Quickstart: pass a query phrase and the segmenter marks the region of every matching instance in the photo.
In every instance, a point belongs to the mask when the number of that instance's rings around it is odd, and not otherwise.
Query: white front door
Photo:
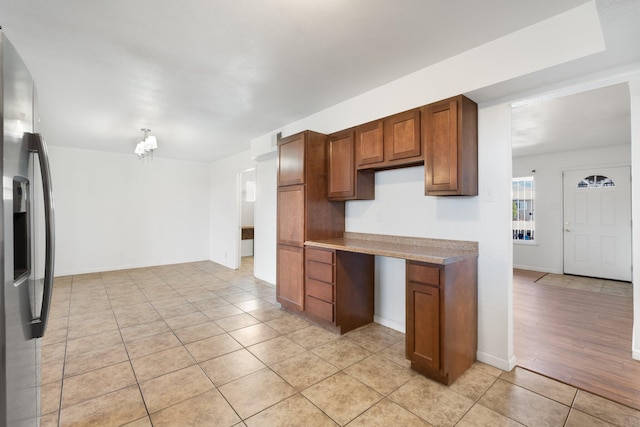
[[[564,273],[624,281],[631,281],[631,212],[630,167],[596,168],[563,172],[564,192]]]

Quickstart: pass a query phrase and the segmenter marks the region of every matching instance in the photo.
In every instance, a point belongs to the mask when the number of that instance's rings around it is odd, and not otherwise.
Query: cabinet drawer
[[[306,289],[307,295],[312,296],[325,302],[334,303],[333,285],[328,283],[321,282],[313,279],[307,278],[306,283]]]
[[[417,262],[407,261],[407,281],[408,281],[438,286],[440,285],[440,269],[436,267],[426,264]]]
[[[307,247],[306,250],[306,259],[309,261],[316,261],[321,263],[332,264],[334,263],[334,251],[330,250],[324,250],[311,248]]]
[[[328,283],[334,283],[333,265],[321,263],[314,261],[307,260],[306,267],[306,278],[314,279]]]
[[[305,300],[306,304],[305,308],[307,312],[316,317],[320,319],[332,322],[334,321],[333,310],[334,308],[333,304],[317,299],[311,296],[307,296]]]

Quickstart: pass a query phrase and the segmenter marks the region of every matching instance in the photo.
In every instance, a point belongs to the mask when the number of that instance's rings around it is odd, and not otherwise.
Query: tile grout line
[[[65,379],[66,359],[68,339],[68,333],[70,325],[71,311],[71,296],[73,292],[73,277],[71,281],[69,293],[68,316],[67,317],[67,333],[65,337],[64,343],[65,349],[63,357],[63,362],[62,375],[60,387],[60,392],[57,423],[59,427],[61,422],[62,408],[62,402]]]
[[[211,359],[200,361],[197,360],[186,347],[186,344],[177,336],[176,331],[190,326],[185,326],[174,330],[172,327],[168,326],[172,334],[185,350],[190,354],[201,373],[204,373],[207,379],[212,385],[214,390],[218,391],[225,401],[234,412],[238,418],[243,422],[273,407],[294,396],[301,396],[315,408],[319,410],[332,420],[334,420],[327,413],[303,395],[302,392],[324,380],[324,379],[307,386],[304,390],[299,390],[291,384],[280,374],[273,369],[272,366],[265,363],[252,352],[248,347],[280,337],[284,337],[296,343],[292,338],[289,338],[290,335],[298,330],[302,330],[310,326],[300,329],[295,329],[284,333],[279,330],[276,330],[279,336],[246,346],[236,339],[231,333],[244,327],[238,328],[228,331],[222,328],[222,333],[227,335],[240,345],[241,349],[235,351],[243,350],[247,351],[263,363],[265,368],[268,368],[270,372],[276,375],[281,380],[293,388],[294,391],[292,395],[284,398],[253,414],[245,419],[242,418],[237,411],[222,393],[206,372],[200,364],[221,356],[223,355],[218,355]],[[342,368],[335,365],[321,356],[317,354],[316,355],[339,370],[325,379],[329,378],[336,375],[341,372],[362,384],[369,390],[371,390],[382,397],[358,414],[348,422],[351,422],[377,405],[382,401],[386,399],[395,404],[403,408],[412,414],[424,420],[424,419],[407,408],[402,404],[389,399],[390,395],[410,381],[410,379],[398,386],[388,393],[385,394],[374,389],[351,374],[345,371],[348,368],[363,361],[372,356],[380,353],[380,352],[396,345],[397,342],[393,344],[384,346],[383,348],[375,352],[368,350],[368,348],[364,347],[369,353],[369,355],[358,361],[353,363],[346,367]],[[528,388],[505,379],[500,376],[496,377],[492,375],[493,379],[490,385],[484,389],[480,395],[475,399],[471,405],[460,417],[454,424],[458,424],[468,414],[471,409],[477,405],[480,405],[486,408],[483,404],[479,403],[481,398],[486,395],[493,385],[500,379],[511,384],[516,387],[525,389],[541,397],[561,404],[569,408],[566,418],[563,424],[567,423],[576,402],[578,394],[581,390],[573,386],[577,391],[573,398],[571,405],[567,405],[552,398],[546,396]],[[113,307],[111,304],[111,298],[106,290],[108,287],[104,284],[104,280],[102,280],[102,286],[105,291],[113,315],[115,319],[118,331],[122,345],[124,345],[128,360],[134,375],[138,389],[145,407],[148,419],[150,420],[151,416],[142,392],[137,374],[133,368],[131,355],[127,346],[124,341],[124,337]],[[166,325],[165,319],[160,313],[153,303],[141,290],[136,283],[135,286],[144,296],[146,303],[150,304],[155,312]],[[246,288],[239,287],[240,291],[248,293],[255,297],[256,300],[262,300],[262,298],[254,293],[259,291],[252,291],[248,285]],[[240,308],[243,314],[248,314],[258,321],[257,325],[264,325],[269,326],[266,322],[270,320],[261,320],[245,310]],[[155,274],[156,277],[176,292],[182,297],[184,297],[180,292],[167,282],[160,275]],[[65,356],[63,360],[63,376],[62,381],[64,381],[64,369],[66,369],[66,359],[67,345],[69,338],[65,336]],[[70,323],[72,294],[73,286],[69,298],[69,315],[67,321],[67,330]],[[210,322],[217,325],[216,321],[205,315],[202,309],[195,307],[197,312],[201,313],[207,318],[206,322]],[[61,390],[58,415],[58,424],[61,418],[62,389],[62,383],[61,385]],[[362,347],[357,341],[353,341],[350,337],[345,335],[343,338],[355,345]],[[239,308],[238,306],[222,297],[219,296],[215,298],[220,298],[225,301],[231,306]],[[181,400],[180,402],[176,402],[156,412],[172,407],[186,400]],[[249,373],[226,383],[225,384],[232,382],[245,377],[254,373]],[[301,346],[304,350],[304,352],[310,352],[314,354],[311,349]],[[451,390],[457,394],[468,398],[468,397],[456,390]],[[293,355],[276,363],[279,363],[294,357],[297,355]],[[188,398],[191,399],[207,392],[206,391],[190,397]],[[185,368],[180,368],[162,375],[165,375]],[[397,364],[395,360],[390,359],[384,358],[395,364]],[[195,304],[187,299],[185,304]],[[195,342],[207,339],[209,338],[203,338],[195,341]],[[514,419],[504,414],[501,414],[510,419]],[[320,347],[326,344],[322,344],[314,348]],[[224,355],[232,353],[231,351],[227,353],[224,353]],[[204,287],[204,285],[199,284],[196,286],[200,286]],[[215,290],[211,292],[215,294]],[[188,289],[186,288],[178,288],[181,289]],[[490,408],[488,409],[496,411]]]

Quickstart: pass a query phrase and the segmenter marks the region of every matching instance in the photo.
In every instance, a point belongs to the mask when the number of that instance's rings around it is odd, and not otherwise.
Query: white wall
[[[346,227],[348,231],[448,239],[478,241],[480,250],[479,264],[479,337],[478,356],[481,360],[505,367],[513,362],[512,347],[510,340],[511,317],[508,311],[511,282],[511,267],[502,254],[509,251],[509,237],[506,233],[502,236],[495,230],[508,230],[509,224],[510,175],[508,161],[510,154],[510,137],[509,133],[510,111],[506,104],[479,109],[479,155],[480,197],[424,197],[424,166],[387,171],[376,173],[376,196],[374,201],[361,201],[347,202],[347,218]],[[405,319],[405,276],[404,263],[400,260],[377,257],[377,264],[375,321],[404,331]],[[492,199],[486,196],[490,191],[493,195]]]
[[[241,181],[242,171],[255,167],[255,163],[251,160],[249,150],[210,164],[210,183],[209,206],[209,260],[236,270],[240,266],[241,251],[240,240],[241,204]]]
[[[630,92],[631,120],[631,153],[632,195],[632,224],[634,224],[632,231],[632,245],[633,285],[634,322],[632,346],[632,354],[634,359],[640,360],[640,296],[640,263],[640,222],[640,73],[638,73],[629,80]]]
[[[536,235],[535,244],[523,243],[513,243],[513,259],[514,267],[519,268],[561,274],[563,270],[563,235],[562,231],[563,181],[562,174],[563,170],[586,168],[598,166],[615,166],[630,165],[631,148],[630,144],[598,148],[523,157],[513,157],[513,177],[534,176],[536,189],[535,214]]]
[[[276,279],[276,237],[277,185],[277,159],[276,152],[272,151],[256,159],[256,189],[257,197],[255,207],[256,214],[254,220],[255,224],[254,235],[254,273],[255,277],[275,285]]]
[[[208,219],[209,167],[206,163],[171,160],[156,157],[153,162],[143,163],[131,155],[49,146],[53,189],[55,196],[56,242],[56,276],[203,260],[208,258],[207,237],[209,224]]]
[[[255,184],[256,178],[256,174],[255,169],[251,169],[241,172],[242,179],[241,186],[241,226],[254,226],[254,212],[255,202],[247,200],[246,190],[248,181]]]

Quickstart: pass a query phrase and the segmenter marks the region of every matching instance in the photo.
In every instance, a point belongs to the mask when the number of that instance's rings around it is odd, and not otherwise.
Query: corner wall
[[[48,146],[55,203],[56,243],[56,276],[206,260],[208,256],[206,236],[208,231],[208,165],[204,163],[173,160],[156,157],[152,162],[143,163],[133,155]]]
[[[511,217],[510,202],[511,165],[510,108],[507,103],[491,106],[479,105],[479,197],[424,197],[420,168],[378,173],[376,177],[376,200],[369,202],[347,202],[347,231],[355,231],[475,241],[479,241],[478,326],[478,359],[505,370],[510,370],[515,364],[512,339],[512,245],[509,233]],[[587,3],[565,13],[401,78],[267,134],[252,140],[252,147],[268,147],[273,136],[279,129],[285,136],[307,129],[329,133],[452,96],[482,88],[601,51],[605,48],[594,3]],[[380,263],[377,268],[376,299],[376,319],[400,330],[405,322],[401,305],[404,279],[396,260]],[[580,33],[566,32],[566,28],[580,28]],[[382,222],[377,221],[377,211],[382,211]]]
[[[640,360],[640,249],[640,136],[640,73],[639,73],[629,80],[630,94],[631,120],[631,149],[632,201],[632,264],[634,268],[633,272],[634,316],[632,347],[632,357],[637,360]]]
[[[208,241],[209,245],[209,260],[236,270],[240,266],[241,210],[241,172],[256,166],[250,158],[248,150],[208,165],[210,169],[209,180],[210,191],[208,199],[209,229]],[[207,240],[206,234],[203,234],[203,240]]]
[[[254,238],[254,277],[275,285],[276,281],[276,234],[277,194],[277,153],[273,151],[256,159],[256,194],[257,192]]]

